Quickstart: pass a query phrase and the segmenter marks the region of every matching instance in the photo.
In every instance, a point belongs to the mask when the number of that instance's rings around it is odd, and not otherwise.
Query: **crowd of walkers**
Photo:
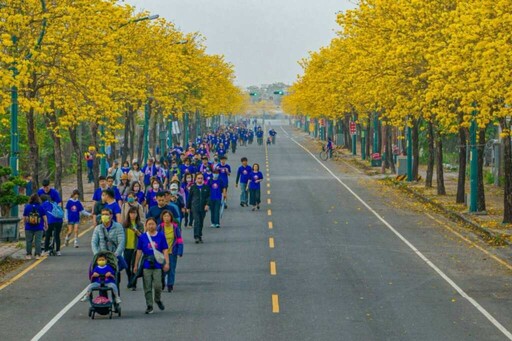
[[[66,245],[72,242],[74,247],[79,247],[78,228],[81,215],[92,215],[95,226],[91,241],[91,247],[94,254],[104,251],[113,252],[117,258],[118,271],[126,270],[128,289],[137,290],[137,278],[142,278],[148,314],[153,312],[153,302],[162,310],[161,292],[165,287],[170,293],[174,289],[177,261],[183,254],[182,228],[193,230],[194,243],[203,244],[203,222],[209,213],[212,228],[220,228],[222,215],[227,206],[229,183],[232,170],[227,161],[229,152],[236,153],[237,147],[252,144],[255,136],[258,144],[263,145],[263,129],[255,124],[251,129],[245,121],[237,124],[219,128],[201,136],[184,147],[177,143],[158,159],[150,158],[141,166],[137,160],[120,164],[114,160],[106,176],[99,176],[98,186],[93,195],[94,206],[91,213],[87,212],[79,199],[80,193],[74,190],[63,211],[59,193],[45,180],[41,189],[31,197],[23,213],[27,238],[27,259],[32,258],[32,243],[35,243],[35,258],[53,252],[56,256],[61,256],[61,231],[64,221],[67,221]],[[250,166],[247,158],[243,156],[236,174],[235,186],[240,188],[240,207],[251,206],[253,211],[260,209],[260,184],[264,179],[257,162]],[[111,269],[99,256],[90,277],[92,284],[83,300],[87,300],[93,288],[98,286],[100,276],[108,274],[106,282],[112,287]],[[40,250],[44,230],[45,234],[44,250]],[[119,286],[121,278],[117,275],[115,285]],[[116,294],[116,303],[120,303],[120,296]],[[269,135],[276,139],[270,130]]]

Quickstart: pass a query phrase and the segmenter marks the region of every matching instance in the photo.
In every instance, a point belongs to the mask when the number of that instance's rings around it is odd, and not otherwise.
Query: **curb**
[[[469,219],[462,214],[457,212],[446,209],[443,205],[433,201],[429,198],[417,192],[405,185],[396,182],[390,179],[389,179],[384,182],[391,184],[395,187],[408,193],[413,195],[417,199],[425,203],[432,205],[446,215],[450,220],[468,225],[471,229],[476,231],[479,233],[484,235],[486,239],[491,240],[500,245],[505,245],[510,246],[511,244],[506,238],[503,234],[495,233],[475,222]]]
[[[392,180],[392,179],[388,177],[383,179],[385,184],[390,185],[413,195],[419,201],[432,205],[444,214],[448,218],[452,221],[458,223],[462,223],[479,234],[482,238],[492,242],[497,245],[504,245],[508,246],[512,245],[508,240],[506,235],[494,232],[473,221],[462,214],[448,209],[441,204],[434,202],[429,198],[417,192],[403,184]],[[365,172],[365,175],[371,178],[377,174],[368,174],[369,170],[367,165],[354,158],[350,158],[358,168]],[[322,142],[317,139],[312,138],[313,142]],[[345,153],[343,154],[350,157],[351,155]]]

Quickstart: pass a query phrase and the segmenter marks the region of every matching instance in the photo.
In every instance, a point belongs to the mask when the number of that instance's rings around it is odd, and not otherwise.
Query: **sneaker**
[[[65,241],[65,246],[68,246],[70,239],[68,236],[66,236]]]
[[[27,260],[31,260],[32,259],[32,255],[26,255],[25,258]]]
[[[216,228],[220,228],[221,227],[220,224],[216,224]]]
[[[254,207],[253,206],[252,211],[255,211],[257,209]]]
[[[79,239],[75,239],[74,243],[74,247],[77,248],[79,247],[78,240]]]
[[[48,251],[43,251],[41,255],[44,256],[49,256],[50,252]]]
[[[195,238],[195,243],[198,244],[199,244],[199,239],[197,238]]]
[[[35,258],[37,260],[41,259],[41,255],[36,255]]]
[[[243,207],[244,207],[244,203],[240,203],[240,206]]]
[[[173,290],[173,285],[168,285],[167,288],[168,292],[172,292]]]
[[[87,294],[85,294],[80,300],[81,302],[85,302],[89,299],[89,295]]]
[[[152,314],[153,312],[153,306],[147,306],[147,309],[145,310],[145,314]]]
[[[210,226],[211,228],[215,228],[216,226],[216,224],[211,224]]]
[[[132,286],[131,289],[132,291],[136,291],[137,289],[137,287],[136,286]]]
[[[260,208],[260,206],[258,204],[257,207],[258,211]]]
[[[57,251],[56,254],[57,256],[61,256],[61,252],[59,251]]]
[[[116,304],[120,304],[122,302],[120,297],[118,296],[116,296],[114,300]]]
[[[161,301],[157,301],[156,303],[159,309],[163,311],[164,309],[165,311],[165,307],[164,305]]]
[[[199,243],[203,244],[203,242],[202,238],[199,238]]]

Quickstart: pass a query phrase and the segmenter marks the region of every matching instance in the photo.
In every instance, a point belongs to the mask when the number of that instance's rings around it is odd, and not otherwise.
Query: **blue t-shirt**
[[[154,254],[153,250],[146,232],[139,237],[137,246],[137,250],[141,250],[144,256],[153,256]],[[151,236],[155,249],[161,252],[164,250],[169,248],[167,241],[163,232],[157,232],[156,236]],[[143,266],[144,269],[149,269],[153,268],[157,269],[161,269],[162,265],[155,261],[152,268],[149,261],[145,258]]]
[[[225,187],[223,180],[219,177],[216,181],[212,179],[209,183],[210,191],[210,199],[213,200],[222,200],[222,194],[223,190]]]
[[[37,204],[29,204],[25,205],[23,216],[28,218],[30,214],[33,210],[38,212],[39,216],[39,223],[37,224],[31,224],[27,221],[26,223],[25,221],[25,230],[36,231],[43,230],[44,228],[44,223],[43,216],[46,216],[46,212],[42,206],[43,205]]]
[[[83,205],[82,204],[79,200],[75,200],[71,198],[70,198],[66,204],[67,215],[68,219],[68,223],[79,223],[80,219],[80,214],[84,209]]]
[[[100,276],[104,276],[109,272],[113,275],[115,276],[115,273],[114,269],[108,264],[102,267],[101,267],[97,265],[93,268],[93,273],[95,272],[99,274]],[[113,277],[105,277],[105,283],[114,283],[115,281]],[[92,279],[92,282],[100,283],[101,280],[100,277],[96,277]]]
[[[239,179],[240,183],[245,184],[247,184],[249,177],[249,176],[252,171],[252,167],[248,165],[244,167],[243,165],[238,168],[237,177],[239,177]]]
[[[250,177],[251,183],[250,181],[249,188],[249,189],[256,190],[256,189],[260,189],[260,183],[257,183],[254,181],[263,179],[263,175],[262,173],[258,171],[259,172],[251,172]]]
[[[116,222],[118,222],[117,220],[116,215],[118,213],[120,214],[121,213],[121,209],[119,205],[119,204],[115,201],[110,204],[108,204],[103,208],[110,208],[108,209],[112,210],[112,220]],[[120,223],[122,223],[123,222],[119,222]]]
[[[219,163],[216,167],[219,171],[219,177],[224,183],[227,188],[229,182],[228,177],[228,176],[231,172],[231,168],[230,165],[227,164],[223,165]]]
[[[156,197],[157,192],[156,192],[151,188],[147,190],[146,197],[146,202],[148,206],[148,208],[150,208],[154,206],[157,206],[158,204]]]
[[[101,196],[103,191],[104,190],[100,187],[96,189],[93,195],[92,201],[101,201]],[[111,188],[114,192],[114,197],[116,201],[118,201],[122,200],[120,193],[117,187],[115,186],[114,186]]]
[[[58,218],[53,216],[51,213],[53,209],[53,205],[52,204],[50,201],[46,201],[42,203],[42,208],[45,210],[48,222],[48,224],[58,223],[62,223],[63,222],[63,218]]]
[[[61,198],[59,192],[53,188],[50,188],[49,192],[47,193],[45,192],[43,188],[40,188],[37,193],[40,196],[44,194],[49,195],[52,201],[59,203],[61,202]]]
[[[145,199],[145,197],[144,192],[139,190],[139,191],[135,193],[135,194],[137,198],[137,200],[141,205]]]

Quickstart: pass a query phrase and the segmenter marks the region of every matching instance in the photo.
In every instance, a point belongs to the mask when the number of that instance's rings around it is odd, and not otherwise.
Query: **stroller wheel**
[[[88,316],[91,317],[93,312],[93,309],[91,308],[89,308]]]
[[[113,313],[111,309],[109,316],[109,319],[112,319]]]
[[[118,306],[117,311],[118,317],[121,317],[121,308],[122,307]]]
[[[95,319],[95,312],[93,312],[91,318],[91,319]]]

